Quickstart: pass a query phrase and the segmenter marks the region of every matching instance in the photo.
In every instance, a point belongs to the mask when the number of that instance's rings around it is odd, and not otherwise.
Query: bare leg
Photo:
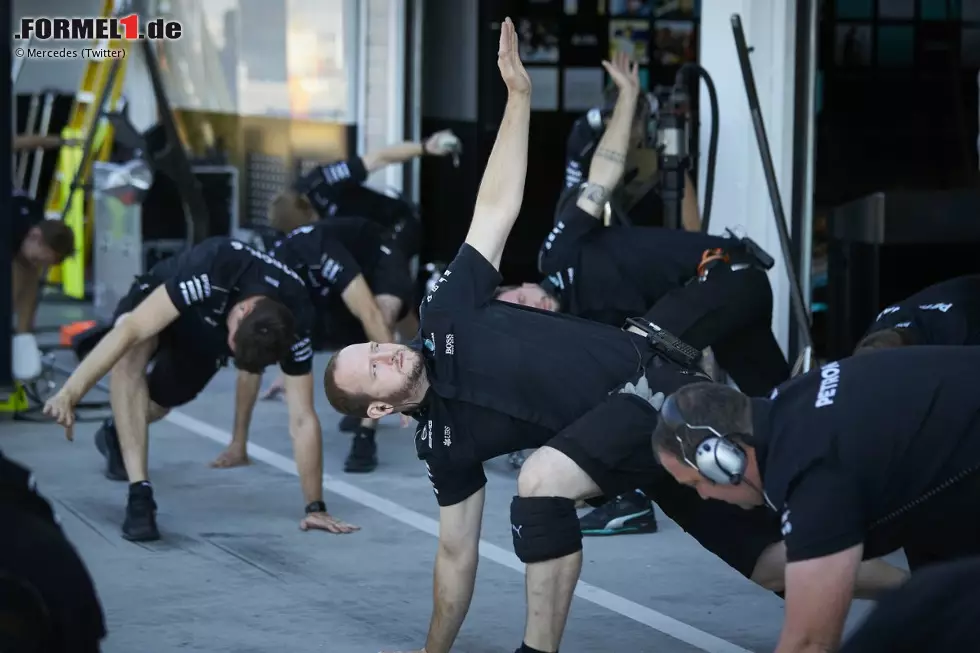
[[[407,315],[395,326],[395,330],[400,338],[401,342],[406,343],[411,341],[417,336],[419,328],[419,320],[417,314],[413,311],[409,311]]]
[[[272,400],[281,399],[284,395],[285,386],[284,385],[284,379],[282,373],[280,372],[269,387],[261,394],[260,399],[263,400]]]
[[[879,559],[863,561],[859,568],[854,593],[855,598],[873,600],[882,592],[896,588],[904,583],[909,577],[908,572]],[[785,586],[786,551],[784,542],[778,542],[768,547],[760,556],[750,580],[773,592],[784,592]]]
[[[558,650],[574,591],[580,575],[582,563],[582,551],[556,559],[528,564],[526,570],[527,618],[524,639],[525,644],[540,651],[553,652]],[[546,446],[538,449],[524,463],[518,481],[518,494],[522,497],[560,497],[576,500],[597,496],[601,492],[591,478],[567,456],[555,449]]]
[[[409,342],[417,336],[419,326],[418,319],[414,311],[410,311],[400,322],[396,320],[403,307],[402,300],[392,295],[381,294],[374,296],[383,315],[386,323],[398,341],[404,343]]]
[[[112,369],[110,384],[110,401],[123,460],[130,484],[148,480],[148,445],[149,401],[146,373],[146,367],[157,346],[156,337],[138,345],[126,353]]]

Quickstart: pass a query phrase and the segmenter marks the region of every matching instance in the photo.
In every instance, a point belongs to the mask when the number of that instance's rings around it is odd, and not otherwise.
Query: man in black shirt
[[[195,398],[230,356],[243,371],[259,375],[266,366],[279,362],[285,375],[290,424],[307,515],[300,526],[347,533],[351,528],[331,518],[322,499],[322,448],[320,426],[313,406],[312,349],[310,337],[314,314],[303,280],[286,265],[231,238],[217,237],[206,240],[178,256],[163,260],[136,281],[117,307],[114,327],[83,360],[58,393],[48,400],[43,411],[65,426],[69,440],[73,439],[74,406],[111,369],[110,397],[114,416],[97,432],[96,443],[107,458],[107,476],[129,480],[130,486],[123,537],[141,542],[160,538],[155,519],[156,506],[148,479],[147,456],[147,425]]]
[[[500,289],[497,299],[557,311],[621,327],[629,317],[642,315],[699,350],[711,347],[717,361],[746,394],[764,396],[789,377],[789,366],[771,331],[773,292],[762,260],[753,254],[751,241],[655,227],[602,226],[602,205],[581,198],[577,203],[568,203],[552,232],[546,237],[539,254],[539,271],[548,277],[540,283]],[[591,536],[656,531],[652,503],[638,491],[610,502],[583,517],[583,531]],[[621,182],[625,162],[611,161],[603,154],[627,145],[610,141],[610,131],[626,132],[614,116],[594,153],[583,195],[606,195]]]
[[[954,278],[928,287],[900,302],[883,309],[856,347],[855,353],[865,353],[879,349],[912,345],[980,345],[980,274]]]
[[[442,156],[459,153],[459,140],[450,130],[444,130],[430,135],[424,143],[404,142],[348,159],[319,166],[297,181],[293,188],[282,193],[273,200],[269,214],[269,226],[284,235],[303,225],[334,216],[354,216],[368,218],[377,222],[398,238],[402,251],[408,256],[416,255],[420,244],[420,231],[417,218],[407,203],[371,189],[365,185],[370,174],[390,165],[399,164],[423,155]]]
[[[657,149],[645,146],[649,140],[650,102],[644,98],[640,98],[633,116],[624,184],[611,197],[628,216],[635,225],[663,226],[663,200],[658,192],[658,154]],[[611,85],[606,93],[603,108],[594,108],[575,121],[566,142],[565,193],[581,186],[594,153],[606,129],[618,97],[618,87]],[[700,229],[700,217],[696,190],[689,175],[685,174],[685,187],[681,214],[682,226],[685,230],[696,232]]]
[[[903,547],[912,572],[927,564],[980,553],[980,438],[980,396],[976,391],[976,372],[980,364],[980,348],[921,346],[874,353],[831,363],[778,387],[773,399],[751,399],[726,386],[692,385],[681,389],[663,405],[661,424],[654,433],[654,447],[664,467],[681,483],[695,487],[702,496],[748,507],[766,504],[781,515],[788,564],[786,570],[786,618],[778,652],[836,650],[853,591],[855,572],[862,559],[875,558]]]
[[[329,362],[323,379],[328,400],[341,413],[378,418],[395,412],[410,413],[419,421],[415,447],[427,468],[440,509],[439,549],[436,556],[434,610],[425,647],[428,653],[448,652],[467,613],[474,586],[485,492],[484,461],[522,448],[541,447],[524,463],[510,511],[515,553],[527,564],[528,621],[521,653],[557,652],[583,556],[574,500],[604,494],[611,496],[647,483],[665,512],[707,548],[754,581],[778,589],[783,581],[778,522],[763,509],[745,513],[718,502],[707,505],[656,468],[648,437],[657,420],[657,407],[669,390],[706,377],[660,356],[637,334],[581,319],[492,300],[501,278],[498,269],[505,243],[520,209],[527,164],[527,135],[530,116],[530,82],[519,58],[513,23],[508,18],[502,25],[498,64],[510,95],[487,167],[466,242],[422,303],[420,339],[411,346],[365,343],[341,349]],[[638,92],[637,67],[624,59],[606,68],[630,94]],[[625,102],[616,111],[630,111]]]
[[[380,225],[367,219],[338,217],[298,228],[278,243],[272,255],[291,268],[304,280],[316,315],[313,336],[313,350],[334,349],[366,339],[381,343],[394,342],[394,327],[416,306],[414,285],[411,279],[408,262],[398,249],[391,245]],[[248,463],[247,450],[248,428],[262,376],[239,370],[236,398],[236,417],[232,442],[212,465],[216,467],[232,467]],[[354,431],[351,449],[345,462],[345,472],[371,472],[377,467],[376,420],[354,420],[352,425],[346,418],[341,424],[341,431]],[[282,387],[282,376],[272,387]]]

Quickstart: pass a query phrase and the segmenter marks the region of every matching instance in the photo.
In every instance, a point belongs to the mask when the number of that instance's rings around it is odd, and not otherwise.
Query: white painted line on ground
[[[707,653],[751,653],[745,649],[649,608],[580,580],[574,593],[582,599],[658,631]],[[323,481],[324,489],[382,514],[417,530],[438,537],[438,521],[333,477],[324,474]],[[165,420],[195,434],[226,446],[231,440],[231,434],[214,426],[178,411],[171,411]],[[248,453],[251,458],[265,463],[287,474],[298,476],[294,460],[249,442]],[[479,547],[480,556],[523,574],[525,566],[513,553],[481,539]]]

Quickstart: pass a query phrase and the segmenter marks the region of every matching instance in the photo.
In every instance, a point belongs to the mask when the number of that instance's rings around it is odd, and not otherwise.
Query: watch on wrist
[[[305,513],[308,514],[323,512],[327,512],[327,507],[324,501],[320,500],[314,501],[306,505],[305,509]]]

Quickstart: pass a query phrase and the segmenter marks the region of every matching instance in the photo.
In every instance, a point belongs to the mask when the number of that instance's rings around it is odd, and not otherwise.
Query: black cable
[[[706,234],[709,228],[713,201],[713,194],[719,134],[719,104],[716,89],[713,80],[707,70],[695,63],[685,63],[679,70],[675,79],[675,87],[680,88],[686,86],[687,73],[692,72],[696,73],[695,78],[704,81],[708,92],[709,100],[709,106],[712,116],[711,129],[709,137],[708,155],[704,194],[704,204],[701,220],[701,232]]]

